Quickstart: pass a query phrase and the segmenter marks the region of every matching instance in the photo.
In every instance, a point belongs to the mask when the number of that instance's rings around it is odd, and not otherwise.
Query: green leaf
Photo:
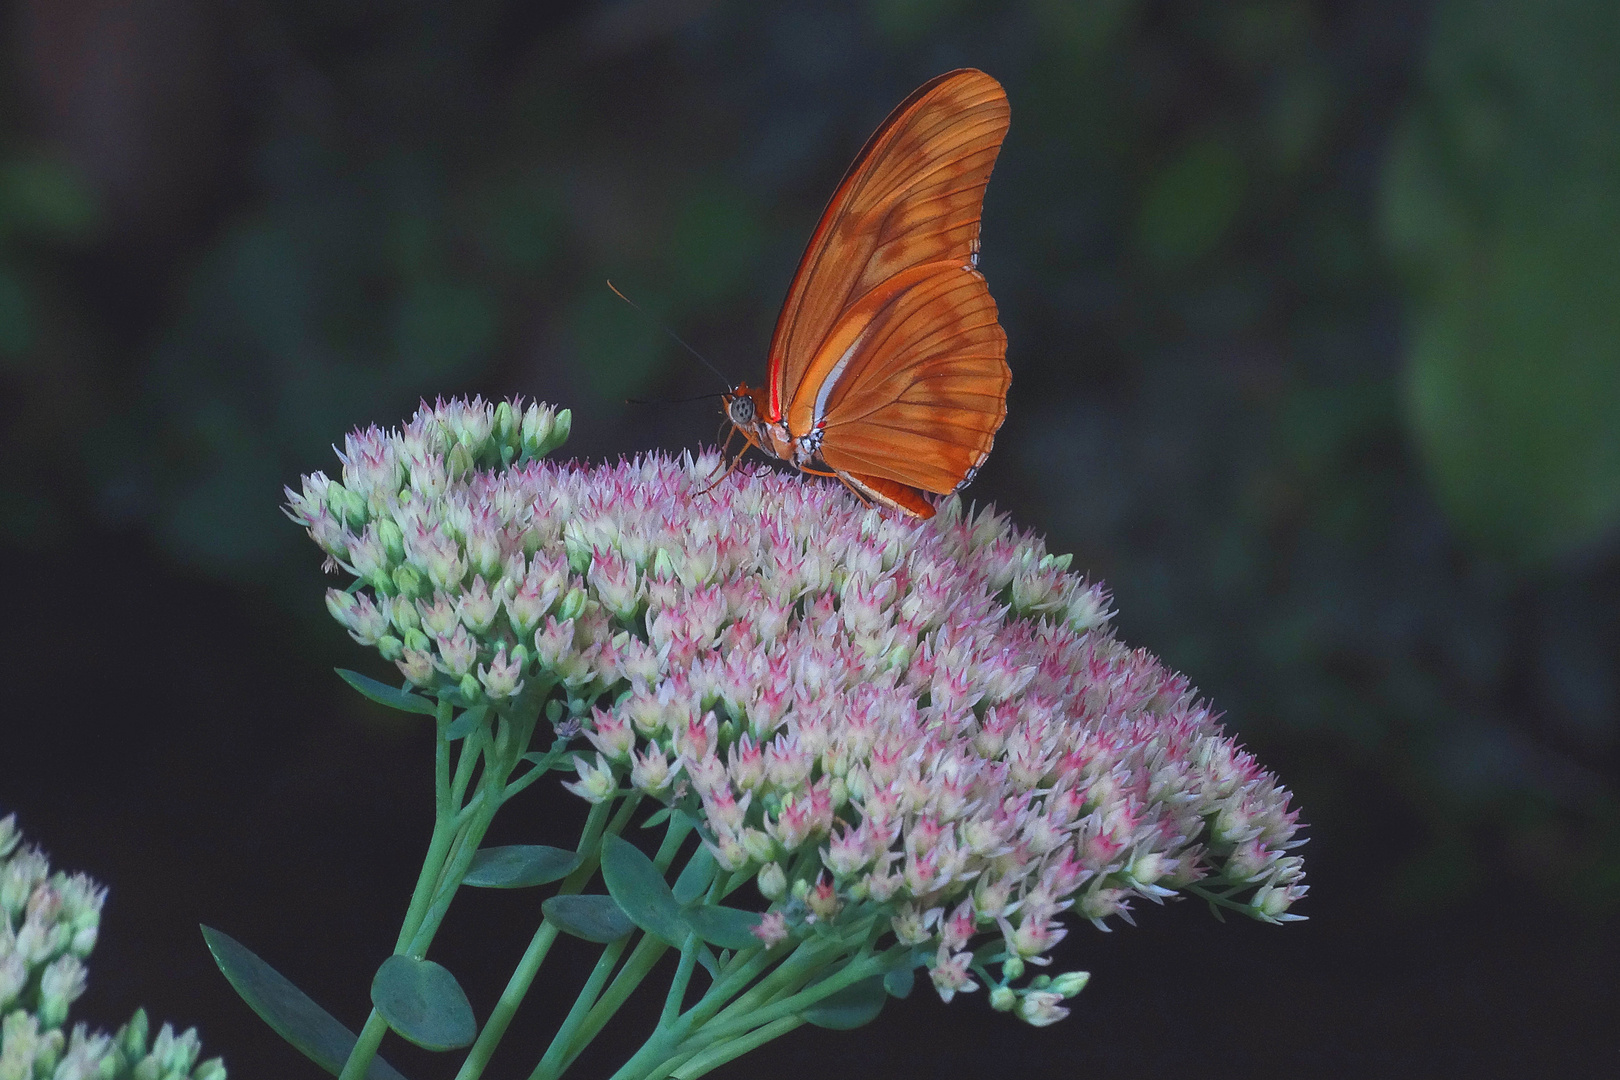
[[[352,670],[337,668],[336,672],[352,687],[365,697],[379,704],[401,711],[426,715],[434,715],[436,711],[434,703],[423,697],[395,688]]]
[[[671,808],[665,807],[653,813],[641,826],[644,829],[652,828],[666,821],[671,816],[673,812]]]
[[[739,951],[760,946],[763,942],[751,932],[762,920],[758,913],[718,905],[694,907],[683,912],[686,922],[700,938],[723,949]]]
[[[335,1077],[339,1074],[355,1043],[356,1036],[273,968],[228,935],[205,925],[201,927],[206,944],[222,972],[247,1005],[288,1043]],[[401,1074],[381,1058],[374,1058],[367,1072],[367,1080],[405,1080]]]
[[[373,1003],[390,1028],[409,1041],[431,1051],[447,1051],[471,1045],[477,1035],[477,1024],[466,995],[453,975],[443,966],[431,961],[395,954],[384,961],[373,980],[371,994]]]
[[[800,1015],[810,1024],[833,1030],[849,1030],[863,1026],[878,1016],[887,998],[884,976],[873,976],[844,988],[803,1011]]]
[[[463,881],[465,885],[489,888],[526,888],[544,884],[561,879],[578,866],[580,860],[576,853],[547,845],[508,845],[480,849],[474,855]]]
[[[683,906],[689,905],[702,897],[712,882],[717,864],[712,853],[706,844],[700,844],[678,878],[673,888],[673,893],[677,902]]]
[[[883,983],[885,991],[891,996],[900,999],[906,999],[913,990],[915,983],[915,969],[911,967],[893,969],[883,976]]]
[[[488,713],[489,709],[488,705],[479,705],[464,710],[448,726],[446,730],[446,738],[451,741],[467,737],[482,724]]]
[[[689,931],[670,887],[650,859],[622,837],[610,835],[604,838],[602,849],[602,873],[610,894],[624,912],[638,926],[676,948],[681,947]]]
[[[522,760],[532,763],[542,770],[568,771],[572,770],[572,757],[569,753],[564,740],[557,740],[552,749],[545,752],[534,751],[523,754]]]
[[[541,905],[545,918],[564,932],[587,941],[604,944],[617,940],[635,929],[635,925],[610,896],[590,894],[571,894],[550,897]]]

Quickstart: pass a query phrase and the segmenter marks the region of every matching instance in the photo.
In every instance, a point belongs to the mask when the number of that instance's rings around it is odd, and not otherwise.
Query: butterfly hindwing
[[[861,324],[857,341],[847,348],[843,369],[822,401],[820,455],[832,470],[881,476],[936,494],[950,493],[983,462],[1005,414],[1005,399],[1011,376],[1005,361],[1006,338],[996,318],[996,306],[978,271],[949,263],[933,263],[896,276],[901,288],[877,290],[850,312],[847,321]],[[830,339],[836,343],[846,335],[835,332]]]

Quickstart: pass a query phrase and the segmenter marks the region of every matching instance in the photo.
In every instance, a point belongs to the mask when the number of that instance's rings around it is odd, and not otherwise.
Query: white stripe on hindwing
[[[871,330],[873,323],[869,322],[847,349],[822,382],[817,394],[813,415],[813,426],[818,428],[824,419],[828,397],[854,354]]]

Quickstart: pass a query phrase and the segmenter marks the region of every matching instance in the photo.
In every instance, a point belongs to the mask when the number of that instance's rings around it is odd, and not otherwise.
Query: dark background
[[[0,127],[0,655],[7,660],[0,799],[56,860],[112,887],[82,1018],[112,1028],[138,1004],[201,1032],[239,1080],[317,1074],[233,998],[195,932],[202,920],[244,940],[352,1026],[362,1020],[371,972],[391,947],[430,821],[426,732],[344,693],[330,667],[373,663],[324,616],[317,552],[276,510],[282,484],[334,463],[329,446],[355,423],[397,423],[422,395],[524,393],[574,408],[573,453],[594,459],[710,441],[719,423],[712,402],[624,405],[718,390],[713,378],[605,290],[608,276],[735,377],[758,381],[776,307],[824,199],[871,127],[918,82],[957,65],[982,66],[1007,85],[1014,121],[985,204],[983,262],[1011,341],[1009,418],[972,495],[996,502],[1115,589],[1121,633],[1191,674],[1250,747],[1295,789],[1311,826],[1306,924],[1217,923],[1193,903],[1140,912],[1140,929],[1074,929],[1058,959],[1095,977],[1064,1024],[1037,1032],[986,1010],[980,993],[946,1007],[922,991],[858,1033],[795,1032],[724,1075],[1071,1075],[1524,1076],[1616,1069],[1620,752],[1620,9],[1609,0],[1275,1],[888,0],[867,4],[649,0],[553,5],[497,0],[24,0],[7,8]],[[435,950],[485,1013],[533,926],[537,901],[520,892],[460,899]],[[577,983],[580,954],[562,946],[489,1076],[523,1076]],[[566,795],[536,792],[497,825],[504,838],[566,842],[582,813]],[[386,1053],[412,1077],[450,1076],[448,1062],[390,1041]],[[633,1031],[579,1072],[606,1076]]]

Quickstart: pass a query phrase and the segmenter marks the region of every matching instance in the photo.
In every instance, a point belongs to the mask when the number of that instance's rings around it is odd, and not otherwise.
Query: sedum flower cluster
[[[472,400],[425,405],[401,431],[370,428],[348,436],[340,481],[317,472],[288,494],[288,512],[355,582],[328,595],[330,611],[358,642],[378,648],[412,686],[468,706],[543,692],[561,736],[583,735],[569,789],[595,803],[633,790],[691,814],[721,867],[754,877],[769,911],[756,933],[769,944],[881,906],[897,943],[913,946],[944,1000],[989,982],[991,1004],[1037,1025],[1055,1021],[1086,980],[1081,972],[1023,980],[1025,964],[1042,965],[1075,917],[1105,930],[1139,903],[1190,893],[1265,921],[1284,922],[1305,888],[1290,794],[1224,732],[1185,678],[1114,636],[1106,592],[989,508],[971,511],[953,497],[924,522],[869,508],[836,483],[742,467],[711,488],[719,458],[650,456],[599,467],[543,461],[568,419],[542,406]]]
[[[83,874],[51,873],[47,858],[36,848],[23,846],[13,815],[0,819],[0,1080],[225,1080],[226,1070],[218,1057],[198,1064],[200,1042],[194,1028],[177,1036],[167,1023],[153,1039],[144,1009],[114,1034],[91,1033],[83,1022],[66,1031],[68,1009],[86,990],[86,959],[96,943],[105,890]]]

